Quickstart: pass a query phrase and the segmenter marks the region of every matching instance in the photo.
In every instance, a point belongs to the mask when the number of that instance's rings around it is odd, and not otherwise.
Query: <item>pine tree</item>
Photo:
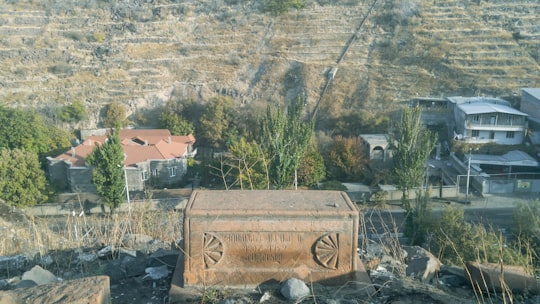
[[[106,205],[110,207],[111,213],[119,206],[123,199],[125,189],[124,170],[124,153],[121,145],[118,128],[112,129],[107,138],[106,142],[94,149],[87,159],[87,162],[93,166],[92,178],[92,182],[96,187],[98,193],[102,198]]]
[[[43,171],[40,166],[37,155],[34,153],[19,149],[11,149],[0,148],[0,198],[4,200],[10,205],[18,207],[32,206],[36,204],[45,202],[48,198],[47,191],[47,182]]]

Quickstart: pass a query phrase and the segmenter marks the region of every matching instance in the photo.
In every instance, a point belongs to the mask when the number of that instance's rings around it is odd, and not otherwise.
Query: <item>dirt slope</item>
[[[164,104],[171,96],[207,99],[218,94],[233,96],[239,104],[269,101],[280,101],[300,95],[306,95],[309,110],[313,110],[334,68],[335,74],[321,102],[321,117],[333,117],[348,111],[361,109],[374,115],[392,109],[398,101],[417,96],[474,95],[518,96],[521,87],[540,87],[540,2],[533,0],[507,0],[479,1],[453,0],[438,1],[416,0],[378,0],[368,17],[371,1],[320,1],[308,0],[304,9],[277,16],[262,12],[261,1],[207,0],[106,1],[102,0],[71,1],[65,0],[30,1],[4,1],[0,4],[0,101],[11,106],[36,107],[54,119],[55,108],[76,100],[85,101],[91,118],[78,127],[95,127],[102,107],[113,100],[125,103],[132,118],[149,109]]]

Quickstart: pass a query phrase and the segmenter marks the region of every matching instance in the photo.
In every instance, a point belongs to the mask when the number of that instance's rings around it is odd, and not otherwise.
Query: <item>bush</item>
[[[67,105],[60,108],[59,111],[58,115],[60,120],[66,122],[78,122],[82,120],[86,119],[87,115],[84,104],[80,101],[76,101],[71,104],[72,105]]]
[[[292,8],[300,9],[304,7],[305,5],[305,0],[265,0],[264,5],[264,11],[273,13],[275,15],[280,15],[287,12]]]
[[[448,207],[445,211],[432,232],[432,236],[431,251],[438,255],[442,262],[446,264],[462,265],[465,261],[477,261],[481,263],[500,263],[501,260],[507,265],[518,265],[530,268],[529,259],[521,253],[519,249],[508,244],[497,231],[486,229],[483,225],[466,223],[464,219],[464,213],[463,209]]]
[[[521,204],[517,205],[513,213],[514,225],[512,232],[515,236],[517,240],[524,244],[524,246],[528,252],[537,253],[533,257],[533,261],[536,266],[540,266],[540,256],[539,258],[540,250],[540,200],[537,199],[526,204]]]

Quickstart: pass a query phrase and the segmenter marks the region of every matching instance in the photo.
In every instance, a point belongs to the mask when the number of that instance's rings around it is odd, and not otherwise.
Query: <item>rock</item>
[[[120,265],[123,271],[127,277],[139,276],[145,273],[146,261],[146,255],[139,251],[137,251],[135,257],[130,255],[124,255],[121,257],[121,261]]]
[[[406,275],[412,277],[419,279],[422,281],[427,282],[431,281],[440,269],[441,263],[435,256],[428,251],[421,247],[417,246],[403,246],[403,248],[407,253],[405,261],[407,265],[406,270]]]
[[[14,296],[10,294],[0,292],[0,304],[20,304],[20,301]]]
[[[24,280],[29,280],[33,281],[38,285],[48,284],[51,283],[55,283],[59,281],[57,277],[49,271],[42,268],[38,265],[37,265],[32,268],[32,269],[28,271],[23,274],[21,279]]]
[[[169,275],[170,271],[166,265],[161,265],[163,266],[153,267],[149,267],[145,269],[145,273],[148,274],[143,278],[149,278],[153,280],[159,280],[165,278]]]
[[[147,267],[156,267],[160,266],[165,265],[170,269],[173,270],[176,266],[178,259],[179,255],[179,251],[171,250],[159,249],[159,250],[155,252],[150,255],[147,263]]]
[[[456,288],[460,288],[467,285],[467,280],[463,268],[453,266],[449,266],[443,265],[440,270],[438,274],[439,282],[444,285]]]
[[[45,255],[39,259],[39,263],[40,265],[45,267],[51,265],[54,261],[53,257],[50,255]]]
[[[105,274],[110,277],[110,280],[111,284],[115,284],[119,283],[122,279],[126,278],[126,274],[121,266],[121,262],[117,260],[115,260],[106,264],[104,274]]]
[[[283,285],[280,290],[281,294],[288,300],[293,300],[295,301],[307,296],[310,294],[310,290],[304,282],[300,280],[295,278],[291,278],[286,281]]]
[[[265,291],[264,293],[259,300],[259,303],[262,303],[271,299],[272,297],[271,293],[269,291]]]
[[[88,263],[91,262],[95,261],[98,257],[96,253],[88,253],[80,252],[78,257],[79,259],[79,261]]]
[[[15,285],[15,289],[23,288],[27,288],[31,287],[38,286],[38,284],[32,280],[21,280]]]
[[[524,268],[520,266],[515,266],[503,265],[504,284],[501,280],[501,265],[494,263],[486,263],[482,264],[475,262],[467,262],[465,265],[465,272],[470,274],[469,281],[473,287],[478,287],[485,292],[500,292],[503,290],[502,285],[514,292],[535,294],[536,295],[540,294],[540,285],[534,276],[527,274]]]
[[[245,297],[241,297],[237,298],[232,298],[222,299],[220,302],[219,300],[219,304],[250,304],[251,302],[251,300]]]
[[[439,275],[439,283],[448,286],[455,288],[457,288],[462,287],[466,285],[466,280],[462,277],[461,277],[454,275]]]
[[[326,304],[358,304],[358,301],[353,299],[330,299],[326,301]]]
[[[22,271],[26,266],[28,262],[28,258],[26,256],[22,255],[17,255],[13,256],[0,256],[0,276],[9,275],[10,275],[22,272]]]
[[[112,258],[113,254],[113,250],[112,246],[105,246],[97,252],[97,255],[99,258],[106,259]]]
[[[13,301],[5,303],[45,304],[111,304],[110,295],[109,278],[106,276],[97,276],[95,277],[89,277],[58,283],[48,284],[27,288],[13,290],[0,294],[0,303],[5,304],[2,301],[4,297]]]

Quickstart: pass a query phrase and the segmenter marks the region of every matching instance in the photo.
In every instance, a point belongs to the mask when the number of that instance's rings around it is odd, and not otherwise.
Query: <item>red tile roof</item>
[[[185,136],[171,136],[169,130],[165,129],[128,129],[120,131],[120,138],[123,149],[127,157],[124,163],[125,166],[131,166],[149,160],[163,160],[177,158],[185,156],[188,151],[188,146],[194,144],[196,140],[192,134]],[[74,167],[81,167],[85,166],[85,158],[92,152],[95,147],[104,143],[107,137],[106,135],[92,135],[87,137],[83,143],[70,149],[54,159],[69,161]]]

